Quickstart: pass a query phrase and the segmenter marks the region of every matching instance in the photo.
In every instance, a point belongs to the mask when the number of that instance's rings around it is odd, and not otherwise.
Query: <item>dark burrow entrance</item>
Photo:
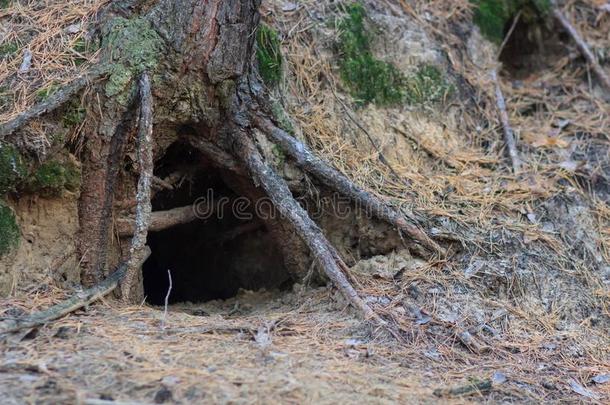
[[[165,178],[173,173],[183,173],[182,178],[173,190],[164,190],[157,193],[152,200],[153,211],[167,210],[196,204],[198,215],[205,218],[149,234],[148,243],[152,252],[150,258],[143,265],[144,291],[147,302],[154,305],[163,304],[169,285],[167,270],[171,272],[173,285],[168,302],[202,302],[217,299],[226,299],[236,295],[241,287],[248,290],[269,289],[286,289],[292,284],[290,274],[286,271],[281,251],[262,221],[256,218],[252,209],[233,210],[236,199],[244,200],[226,185],[219,171],[202,163],[200,155],[184,144],[179,143],[171,146],[155,168],[155,176]],[[222,210],[216,209],[212,215],[205,207],[210,199],[217,203],[224,201]]]
[[[570,38],[550,16],[544,15],[532,5],[525,5],[521,11],[508,21],[504,28],[504,37],[509,36],[505,43],[499,58],[502,63],[504,72],[514,79],[520,80],[525,79],[532,74],[549,68],[566,55],[568,47],[566,45]]]

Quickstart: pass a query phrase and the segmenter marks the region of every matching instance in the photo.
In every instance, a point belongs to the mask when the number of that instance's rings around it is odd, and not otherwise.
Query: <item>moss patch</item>
[[[391,64],[377,59],[372,55],[370,47],[370,35],[365,26],[365,20],[366,14],[363,6],[357,3],[348,7],[346,17],[339,24],[340,34],[339,49],[341,54],[340,65],[340,75],[358,104],[365,104],[371,102],[380,105],[389,105],[401,102],[404,95],[403,91],[404,77],[396,67]]]
[[[28,172],[23,159],[19,152],[12,145],[0,143],[0,195],[15,190],[17,186],[25,177]]]
[[[504,37],[506,26],[515,15],[522,10],[522,18],[530,23],[540,18],[545,19],[551,8],[550,0],[470,0],[475,6],[474,21],[479,27],[483,35],[490,40],[496,43],[501,43]]]
[[[74,163],[68,162],[64,162],[57,160],[51,160],[40,165],[29,178],[27,187],[29,191],[34,192],[45,197],[59,196],[65,190],[76,192],[80,185],[80,170]]]
[[[407,102],[414,105],[431,104],[443,101],[452,94],[454,90],[454,86],[448,82],[440,70],[436,66],[430,65],[423,65],[418,71],[405,80],[405,94]]]
[[[271,109],[273,116],[276,120],[280,128],[293,135],[294,135],[294,128],[289,116],[286,112],[283,107],[278,101],[274,101],[271,105]]]
[[[2,256],[9,252],[10,250],[18,245],[20,234],[16,219],[14,214],[10,207],[9,207],[2,201],[0,201],[0,256]]]
[[[163,44],[162,40],[148,21],[143,18],[126,19],[119,17],[111,21],[106,28],[106,34],[102,42],[102,46],[107,53],[111,62],[108,79],[105,86],[105,94],[109,97],[117,96],[117,101],[127,103],[131,80],[145,70],[153,70],[157,66],[158,60]]]
[[[15,42],[3,42],[5,43],[0,44],[0,59],[7,58],[12,56],[18,51],[19,47],[17,43]]]
[[[84,121],[86,114],[86,109],[76,101],[71,101],[62,117],[62,122],[64,127],[68,128],[79,125]]]
[[[258,28],[256,37],[257,43],[257,48],[256,52],[258,63],[259,73],[267,85],[273,85],[278,84],[282,77],[282,58],[280,48],[280,42],[278,34],[272,29],[266,25],[262,24]]]
[[[40,89],[36,92],[36,98],[38,102],[43,101],[49,98],[49,97],[60,89],[60,85],[53,83],[51,83],[51,84],[44,88]]]

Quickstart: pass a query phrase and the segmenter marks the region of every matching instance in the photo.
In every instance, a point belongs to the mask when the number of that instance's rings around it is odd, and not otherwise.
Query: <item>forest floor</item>
[[[455,335],[440,339],[433,343],[417,328],[409,345],[401,345],[381,333],[372,332],[348,310],[340,294],[327,288],[305,289],[297,285],[292,293],[243,292],[233,299],[202,304],[185,304],[170,306],[166,315],[163,308],[145,306],[125,307],[110,300],[46,326],[25,332],[0,345],[0,390],[4,404],[41,403],[67,404],[142,403],[391,403],[545,402],[560,398],[565,401],[603,401],[610,393],[600,385],[591,391],[570,376],[586,371],[593,375],[607,375],[610,369],[592,359],[566,362],[564,355],[567,345],[541,340],[537,346],[499,342],[485,354],[472,353]],[[59,297],[42,293],[37,298],[37,305],[48,305],[48,296]]]

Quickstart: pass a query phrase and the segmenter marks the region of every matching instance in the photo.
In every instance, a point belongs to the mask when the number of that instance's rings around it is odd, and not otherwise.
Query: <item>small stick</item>
[[[64,104],[75,94],[84,88],[92,81],[104,75],[106,71],[105,69],[99,69],[86,75],[80,77],[69,83],[63,88],[54,93],[47,99],[35,105],[31,108],[18,115],[14,118],[4,123],[0,124],[0,141],[26,124],[31,120],[42,115],[52,111],[60,107]]]
[[[491,71],[490,75],[495,87],[496,103],[499,113],[504,135],[505,142],[510,156],[514,173],[517,174],[521,171],[522,162],[520,158],[516,147],[516,143],[513,130],[510,124],[509,117],[507,112],[505,100],[500,85],[497,74],[497,71],[494,67]]]
[[[165,325],[168,309],[168,303],[170,295],[172,288],[172,278],[170,269],[167,270],[168,275],[169,285],[166,296],[165,295],[164,306],[164,311],[162,320],[161,325],[161,329],[165,329]]]
[[[552,12],[554,16],[573,39],[582,54],[591,66],[593,70],[607,91],[610,91],[610,77],[607,73],[601,66],[587,44],[573,25],[561,11],[554,0],[552,2]]]
[[[141,76],[139,81],[140,89],[140,116],[138,132],[138,152],[140,175],[137,188],[136,200],[137,202],[135,223],[136,227],[130,246],[127,272],[124,280],[121,284],[122,299],[127,302],[130,298],[131,289],[141,265],[139,259],[146,243],[151,214],[151,187],[153,168],[152,136],[153,126],[153,103],[149,75],[145,72]]]

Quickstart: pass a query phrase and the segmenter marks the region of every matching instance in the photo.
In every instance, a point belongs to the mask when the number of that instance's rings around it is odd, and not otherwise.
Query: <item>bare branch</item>
[[[607,91],[610,91],[610,77],[606,71],[601,66],[587,44],[573,25],[561,11],[554,0],[553,3],[553,7],[552,11],[554,16],[573,39],[582,54],[591,66],[593,70]]]
[[[513,130],[510,124],[509,117],[507,112],[505,100],[500,85],[497,74],[497,70],[494,68],[490,71],[490,75],[495,87],[496,103],[500,117],[501,123],[503,128],[504,138],[512,164],[513,170],[515,174],[519,173],[521,170],[522,162],[520,158],[516,147],[516,143]]]
[[[195,206],[190,205],[183,207],[179,207],[168,210],[151,212],[148,231],[159,231],[170,228],[174,226],[192,222],[198,219]],[[135,234],[137,227],[135,219],[122,218],[117,220],[115,227],[117,232],[120,237],[131,236]],[[197,208],[202,209],[203,207]]]
[[[2,140],[7,136],[19,129],[33,119],[39,117],[60,107],[67,102],[70,98],[88,85],[92,81],[104,75],[105,69],[99,69],[86,75],[77,78],[63,88],[54,93],[45,100],[35,105],[31,108],[20,114],[16,117],[4,123],[0,124],[0,140]]]
[[[408,222],[405,217],[372,194],[359,188],[342,174],[318,157],[305,145],[292,136],[276,126],[270,120],[253,114],[253,123],[274,141],[279,144],[284,151],[295,160],[296,164],[304,170],[311,173],[327,186],[343,194],[372,212],[376,216],[398,228],[430,251],[444,256],[447,252],[435,242],[430,239],[425,233],[415,225]]]

